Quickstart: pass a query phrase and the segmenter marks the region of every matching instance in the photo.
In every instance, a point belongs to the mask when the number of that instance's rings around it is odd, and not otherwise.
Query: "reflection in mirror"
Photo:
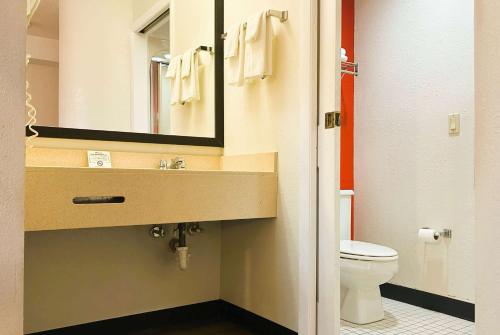
[[[41,0],[28,29],[27,53],[31,56],[27,72],[33,104],[37,110],[37,126],[43,126],[214,138],[215,134],[215,56],[213,51],[215,31],[215,0],[83,0],[62,1],[56,0]]]
[[[171,58],[170,47],[170,42],[169,17],[168,14],[165,18],[153,25],[147,35],[148,51],[150,58],[150,132],[154,134],[169,134],[171,130],[170,121],[171,104],[170,99],[170,80],[166,77]]]

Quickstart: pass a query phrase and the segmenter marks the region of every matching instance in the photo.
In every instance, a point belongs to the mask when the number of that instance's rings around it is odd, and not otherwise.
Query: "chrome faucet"
[[[186,167],[186,162],[184,158],[182,157],[177,157],[173,159],[172,158],[170,165],[170,169],[185,169]]]
[[[186,162],[184,158],[182,157],[177,157],[175,158],[170,160],[170,162],[166,160],[160,160],[160,164],[159,166],[160,170],[177,169],[185,169],[186,167]]]

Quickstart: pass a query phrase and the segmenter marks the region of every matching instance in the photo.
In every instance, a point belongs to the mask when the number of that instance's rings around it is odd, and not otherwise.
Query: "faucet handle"
[[[168,168],[168,163],[167,161],[162,159],[161,161],[160,159],[160,164],[159,166],[160,170],[167,170]]]
[[[185,158],[181,157],[175,157],[172,161],[172,163],[175,167],[177,169],[185,169],[186,167],[186,163]]]

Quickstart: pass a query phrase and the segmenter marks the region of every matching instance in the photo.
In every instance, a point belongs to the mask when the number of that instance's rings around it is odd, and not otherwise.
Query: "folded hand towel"
[[[237,30],[236,43],[232,42],[231,44],[235,44],[236,46],[235,50],[231,50],[228,54],[234,54],[234,56],[228,57],[226,58],[227,68],[227,72],[228,84],[238,86],[242,86],[244,83],[244,72],[245,50],[245,39],[246,33],[245,24],[241,24],[237,26]],[[234,36],[230,37],[234,39]],[[228,36],[229,38],[229,31]],[[236,53],[233,52],[236,51]]]
[[[247,22],[245,50],[244,79],[263,78],[272,75],[272,48],[273,30],[271,21],[266,12],[262,12],[252,18]]]
[[[181,95],[181,78],[182,56],[177,56],[172,58],[169,65],[167,70],[166,77],[170,79],[170,83],[171,89],[170,95],[171,105],[180,104],[182,96]]]
[[[182,66],[181,77],[184,78],[185,78],[189,76],[191,72],[191,67],[192,63],[191,61],[194,53],[196,53],[196,51],[195,49],[191,49],[187,51],[182,55]]]
[[[182,103],[196,101],[200,100],[199,85],[199,74],[198,76],[199,66],[198,53],[195,49],[191,49],[185,53],[182,57]]]
[[[224,58],[227,59],[232,57],[236,57],[238,54],[239,43],[240,29],[241,24],[237,24],[229,29],[226,36],[224,43],[225,43],[224,50]]]
[[[250,18],[247,22],[246,35],[246,39],[245,37],[246,42],[252,42],[256,41],[259,36],[260,31],[261,29],[265,29],[267,27],[262,27],[262,20],[264,20],[268,17],[266,12],[262,12]]]

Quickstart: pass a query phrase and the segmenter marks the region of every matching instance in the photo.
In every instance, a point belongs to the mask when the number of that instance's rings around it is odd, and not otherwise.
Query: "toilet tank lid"
[[[359,256],[378,257],[393,257],[398,255],[397,251],[388,247],[361,241],[342,240],[340,243],[340,252],[343,254],[347,254]]]

